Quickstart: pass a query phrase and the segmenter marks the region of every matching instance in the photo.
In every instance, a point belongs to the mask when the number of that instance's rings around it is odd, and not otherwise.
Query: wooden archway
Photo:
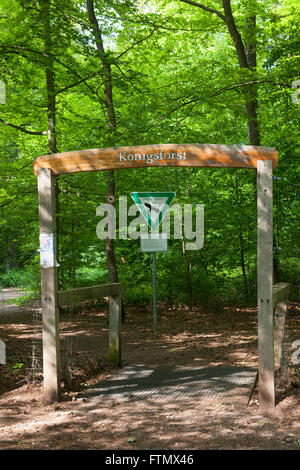
[[[277,167],[278,159],[278,154],[275,149],[242,145],[233,145],[177,144],[162,144],[160,145],[152,145],[102,148],[86,150],[80,150],[49,155],[38,157],[34,162],[34,171],[36,175],[39,168],[50,168],[54,175],[80,172],[152,167],[228,167],[256,169],[258,160],[271,160],[273,168]]]
[[[47,401],[57,401],[60,397],[60,366],[58,314],[57,271],[55,251],[56,221],[54,179],[57,175],[80,172],[155,167],[221,167],[246,168],[256,170],[257,174],[257,268],[258,290],[258,344],[259,366],[259,402],[264,409],[275,406],[273,327],[273,301],[272,297],[273,279],[273,220],[272,171],[278,164],[278,152],[272,148],[238,145],[163,144],[156,145],[104,148],[74,151],[38,157],[34,162],[34,172],[38,177],[40,236],[45,238],[47,243],[53,243],[53,260],[41,267],[43,326],[44,392]]]

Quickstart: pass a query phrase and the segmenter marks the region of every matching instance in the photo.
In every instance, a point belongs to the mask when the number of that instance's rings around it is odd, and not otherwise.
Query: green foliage
[[[0,282],[3,288],[6,287],[12,287],[23,288],[27,290],[37,291],[39,287],[40,281],[40,269],[38,265],[33,266],[28,266],[21,269],[17,268],[11,269],[5,273],[0,275]]]
[[[21,362],[17,362],[12,368],[12,372],[15,374],[19,374],[20,373],[22,368],[24,365],[25,364]]]
[[[152,0],[147,2],[118,1],[94,2],[112,72],[113,98],[117,121],[114,145],[128,145],[162,143],[249,143],[245,107],[245,85],[253,76],[252,72],[239,68],[234,46],[225,24],[218,16],[179,1]],[[34,158],[48,153],[48,100],[46,75],[45,32],[41,14],[42,1],[37,1],[34,8],[28,0],[3,0],[0,7],[0,79],[6,83],[7,103],[0,105],[0,276],[3,286],[24,287],[39,292],[39,229],[36,178],[31,168]],[[203,250],[184,254],[181,240],[170,240],[168,254],[158,255],[158,299],[173,302],[200,302],[209,306],[230,302],[250,302],[256,300],[256,214],[255,173],[247,170],[193,169],[150,168],[138,170],[123,170],[116,173],[116,195],[129,195],[131,191],[177,191],[176,202],[205,204],[205,240]],[[274,180],[274,245],[282,249],[274,252],[277,280],[299,284],[299,220],[300,206],[298,190],[300,151],[299,143],[300,105],[292,102],[292,83],[299,78],[299,6],[294,0],[274,1],[231,2],[235,20],[243,40],[247,41],[246,17],[256,12],[257,68],[254,79],[258,81],[258,112],[262,146],[277,147],[279,154],[279,165],[274,174],[281,180]],[[105,147],[111,138],[107,124],[103,76],[84,0],[49,1],[51,18],[50,29],[56,103],[56,134],[58,151]],[[106,201],[107,183],[105,171],[61,176],[58,180],[58,219],[59,287],[66,288],[109,282],[104,243],[96,238],[97,206]],[[115,240],[115,253],[120,281],[125,283],[125,299],[141,304],[152,302],[152,283],[151,256],[140,253],[139,244],[131,240]],[[221,9],[221,2],[210,1],[211,8]]]

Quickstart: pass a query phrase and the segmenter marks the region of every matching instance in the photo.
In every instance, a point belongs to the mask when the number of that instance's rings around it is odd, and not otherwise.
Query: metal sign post
[[[1,297],[2,306],[4,309],[4,301],[3,290],[3,286],[1,281],[0,283],[0,287]]]
[[[144,252],[152,253],[153,275],[153,331],[155,337],[158,333],[157,308],[157,299],[156,256],[156,252],[163,252],[168,250],[168,243],[166,234],[159,233],[159,226],[163,218],[175,196],[175,192],[133,192],[131,195],[151,230],[150,236],[146,235],[141,235],[141,251]]]
[[[153,330],[154,336],[157,336],[158,332],[157,315],[157,307],[156,288],[156,252],[154,252],[153,254],[152,252],[153,272]]]
[[[156,264],[156,252],[166,252],[168,249],[168,241],[165,234],[155,232],[150,234],[149,238],[146,236],[141,236],[141,251],[147,253],[152,253],[153,277],[153,333],[156,337],[158,333],[157,306],[157,287]]]

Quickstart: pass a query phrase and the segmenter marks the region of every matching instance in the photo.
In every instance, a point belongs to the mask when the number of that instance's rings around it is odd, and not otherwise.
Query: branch
[[[68,190],[71,194],[78,195],[79,193],[80,197],[83,197],[87,201],[95,203],[98,205],[99,203],[99,199],[93,199],[84,191],[79,187],[75,185],[72,185],[69,179],[68,184]],[[99,193],[97,190],[97,197],[101,195],[106,197],[107,193]]]
[[[236,89],[237,88],[245,86],[251,86],[257,84],[270,83],[274,85],[291,88],[290,84],[278,82],[274,82],[270,80],[253,80],[251,81],[237,83],[223,87],[211,94],[206,97],[202,97],[197,99],[193,98],[180,104],[166,113],[160,117],[157,121],[158,122],[164,119],[173,113],[186,106],[193,104],[192,108],[198,104],[201,100],[208,99],[212,98],[224,92]],[[151,126],[146,130],[148,131],[154,126]],[[190,114],[191,110],[190,110],[186,117]]]
[[[10,49],[14,49],[17,51],[12,51],[8,50],[4,51],[10,53],[14,52],[17,53],[18,50],[21,51],[29,52],[40,55],[46,58],[47,58],[51,57],[47,54],[43,52],[31,49],[31,48],[24,47],[22,46],[12,45],[6,46],[8,45],[0,45],[0,48],[6,49],[4,48]]]
[[[170,18],[173,18],[179,12],[177,11],[168,17],[164,20],[163,25],[157,25],[153,23],[150,20],[150,24],[152,24],[153,28],[153,30],[146,36],[142,38],[135,43],[116,57],[115,60],[119,59],[121,57],[136,46],[146,40],[150,38],[156,30],[157,30],[164,27],[164,24],[166,24],[169,22]]]
[[[289,88],[291,88],[291,85],[287,83],[278,82],[274,82],[271,80],[254,80],[250,81],[244,82],[233,84],[234,85],[229,85],[218,90],[212,94],[207,97],[211,98],[220,94],[224,91],[228,91],[233,90],[240,87],[247,86],[251,86],[257,84],[269,83],[278,86]]]
[[[20,95],[22,100],[26,101],[28,103],[32,106],[43,109],[47,108],[47,105],[39,104],[33,102],[26,98],[23,93],[8,85],[6,85],[7,89],[10,90],[14,90],[12,91],[18,95]]]
[[[32,161],[31,161],[27,163],[18,168],[15,168],[14,171],[20,171],[29,166],[32,166]]]
[[[14,197],[4,203],[0,205],[0,208],[2,208],[11,203],[17,198],[20,196],[22,196],[26,194],[31,194],[35,192],[36,191],[31,190],[29,191],[24,191],[26,192],[16,194]]]
[[[225,15],[224,20],[227,26],[230,35],[233,41],[236,51],[240,67],[245,68],[249,68],[249,66],[242,38],[236,26],[232,11],[231,6],[230,0],[223,0],[223,7]]]
[[[142,38],[131,46],[116,57],[115,60],[117,60],[128,52],[136,46],[146,40],[151,37],[154,32],[160,27],[156,25],[152,31],[146,36]]]
[[[66,86],[59,90],[55,92],[55,95],[57,95],[64,92],[69,89],[78,85],[96,76],[99,72],[96,72],[94,73],[88,77],[82,79],[72,84]]]
[[[96,44],[97,52],[103,68],[105,106],[107,111],[107,120],[108,126],[111,131],[115,132],[116,128],[116,117],[114,104],[113,99],[112,77],[111,70],[111,65],[106,53],[101,32],[98,21],[96,17],[94,4],[94,0],[86,0],[87,9],[89,21],[92,28]]]
[[[19,126],[8,122],[1,118],[0,117],[0,122],[8,126],[16,129],[19,130],[24,133],[32,135],[47,135],[48,133],[48,131],[32,131],[28,130],[22,126]]]
[[[9,53],[13,53],[22,55],[22,52],[27,52],[31,53],[36,54],[45,58],[50,58],[68,70],[73,74],[79,78],[81,79],[80,75],[73,69],[68,65],[64,63],[60,60],[54,55],[45,53],[40,51],[25,47],[21,46],[14,46],[0,45],[0,48],[4,49],[4,52]],[[99,98],[98,94],[95,91],[91,86],[86,83],[86,80],[83,80],[83,83],[89,88],[91,92],[97,96]],[[13,50],[8,50],[11,49]]]
[[[226,21],[225,16],[218,10],[213,9],[202,4],[198,2],[191,0],[180,0],[180,1],[200,8],[204,10],[215,14],[220,17],[223,21]]]
[[[133,84],[131,79],[127,77],[123,71],[122,70],[118,63],[113,64],[116,66],[121,73],[125,80],[129,82],[134,89],[138,92],[143,95],[145,94],[145,89],[141,90],[135,85]]]
[[[221,18],[225,23],[228,29],[230,35],[234,43],[240,67],[248,68],[249,67],[247,59],[243,42],[240,34],[236,26],[234,18],[232,12],[230,0],[222,0],[223,6],[224,14],[217,10],[207,7],[201,3],[190,0],[179,0],[182,2],[195,6],[204,10],[215,14]]]

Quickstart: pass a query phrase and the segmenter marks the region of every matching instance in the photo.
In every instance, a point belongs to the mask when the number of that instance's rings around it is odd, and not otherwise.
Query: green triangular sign
[[[134,192],[130,194],[137,205],[141,213],[145,219],[152,231],[156,231],[158,228],[166,212],[169,207],[175,196],[175,192]]]

